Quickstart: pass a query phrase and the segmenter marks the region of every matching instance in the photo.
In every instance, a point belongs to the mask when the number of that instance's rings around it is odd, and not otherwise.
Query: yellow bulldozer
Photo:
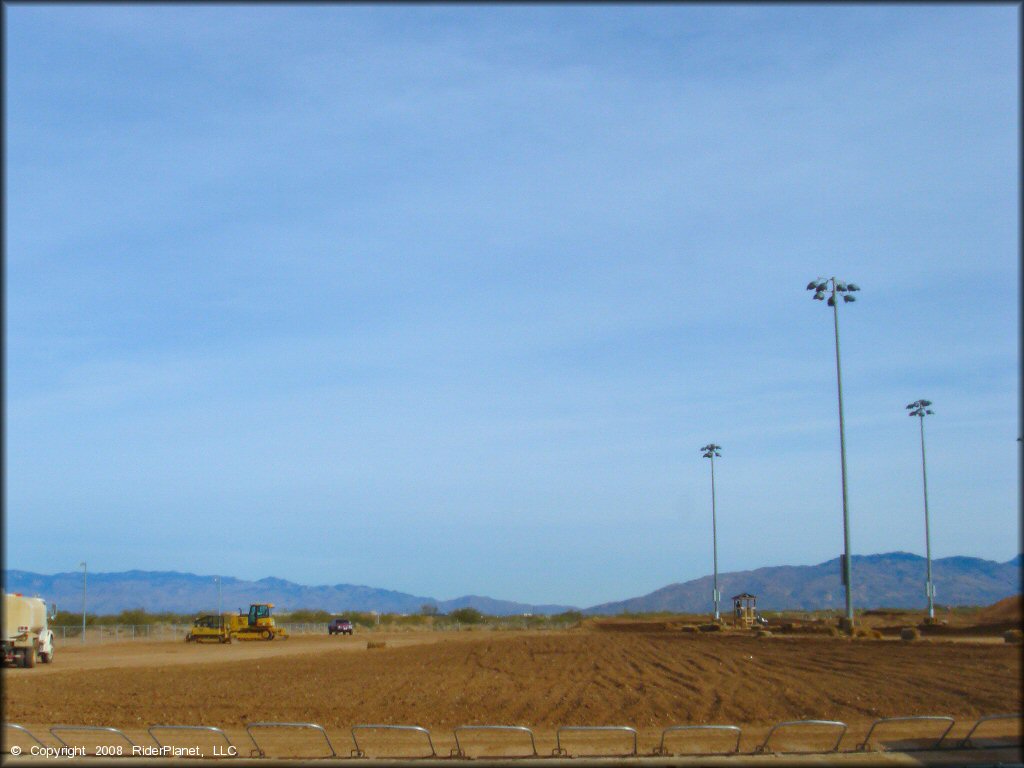
[[[231,643],[231,635],[228,617],[221,615],[204,615],[196,618],[190,631],[185,638],[186,642],[208,642]]]
[[[230,637],[240,640],[272,640],[276,638],[287,639],[288,635],[284,627],[277,627],[271,613],[274,604],[266,603],[264,604],[251,604],[247,614],[241,611],[236,615],[230,615],[225,617],[228,621],[228,632]]]

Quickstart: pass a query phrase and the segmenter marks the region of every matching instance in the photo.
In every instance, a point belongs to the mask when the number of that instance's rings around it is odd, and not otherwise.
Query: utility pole
[[[87,563],[84,561],[79,564],[83,571],[83,597],[82,620],[82,642],[84,645],[86,638],[86,619],[87,597]]]

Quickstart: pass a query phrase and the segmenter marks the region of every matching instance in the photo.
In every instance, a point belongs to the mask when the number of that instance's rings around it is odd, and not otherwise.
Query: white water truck
[[[12,663],[16,666],[30,668],[35,666],[36,662],[47,663],[52,662],[54,651],[54,636],[48,625],[48,620],[56,617],[56,605],[52,606],[51,611],[48,615],[45,601],[38,597],[26,597],[21,594],[4,592],[3,597],[3,621],[2,650],[4,663]]]

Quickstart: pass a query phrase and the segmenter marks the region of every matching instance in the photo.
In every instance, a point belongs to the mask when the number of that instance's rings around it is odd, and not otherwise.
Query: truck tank
[[[43,599],[25,597],[20,595],[5,593],[4,598],[3,633],[4,639],[10,640],[27,631],[34,634],[38,634],[47,628],[47,618],[46,605]]]
[[[45,601],[38,597],[26,597],[20,594],[4,592],[3,596],[4,606],[1,639],[3,661],[23,667],[34,667],[37,660],[47,664],[52,661],[54,651],[53,634],[47,624],[49,617]],[[56,609],[54,605],[52,615],[56,616]]]

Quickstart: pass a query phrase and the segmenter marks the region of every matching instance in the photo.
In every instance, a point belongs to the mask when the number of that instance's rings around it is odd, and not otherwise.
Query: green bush
[[[483,614],[477,609],[470,607],[454,610],[449,616],[449,618],[461,624],[478,624],[483,622],[484,618]]]

